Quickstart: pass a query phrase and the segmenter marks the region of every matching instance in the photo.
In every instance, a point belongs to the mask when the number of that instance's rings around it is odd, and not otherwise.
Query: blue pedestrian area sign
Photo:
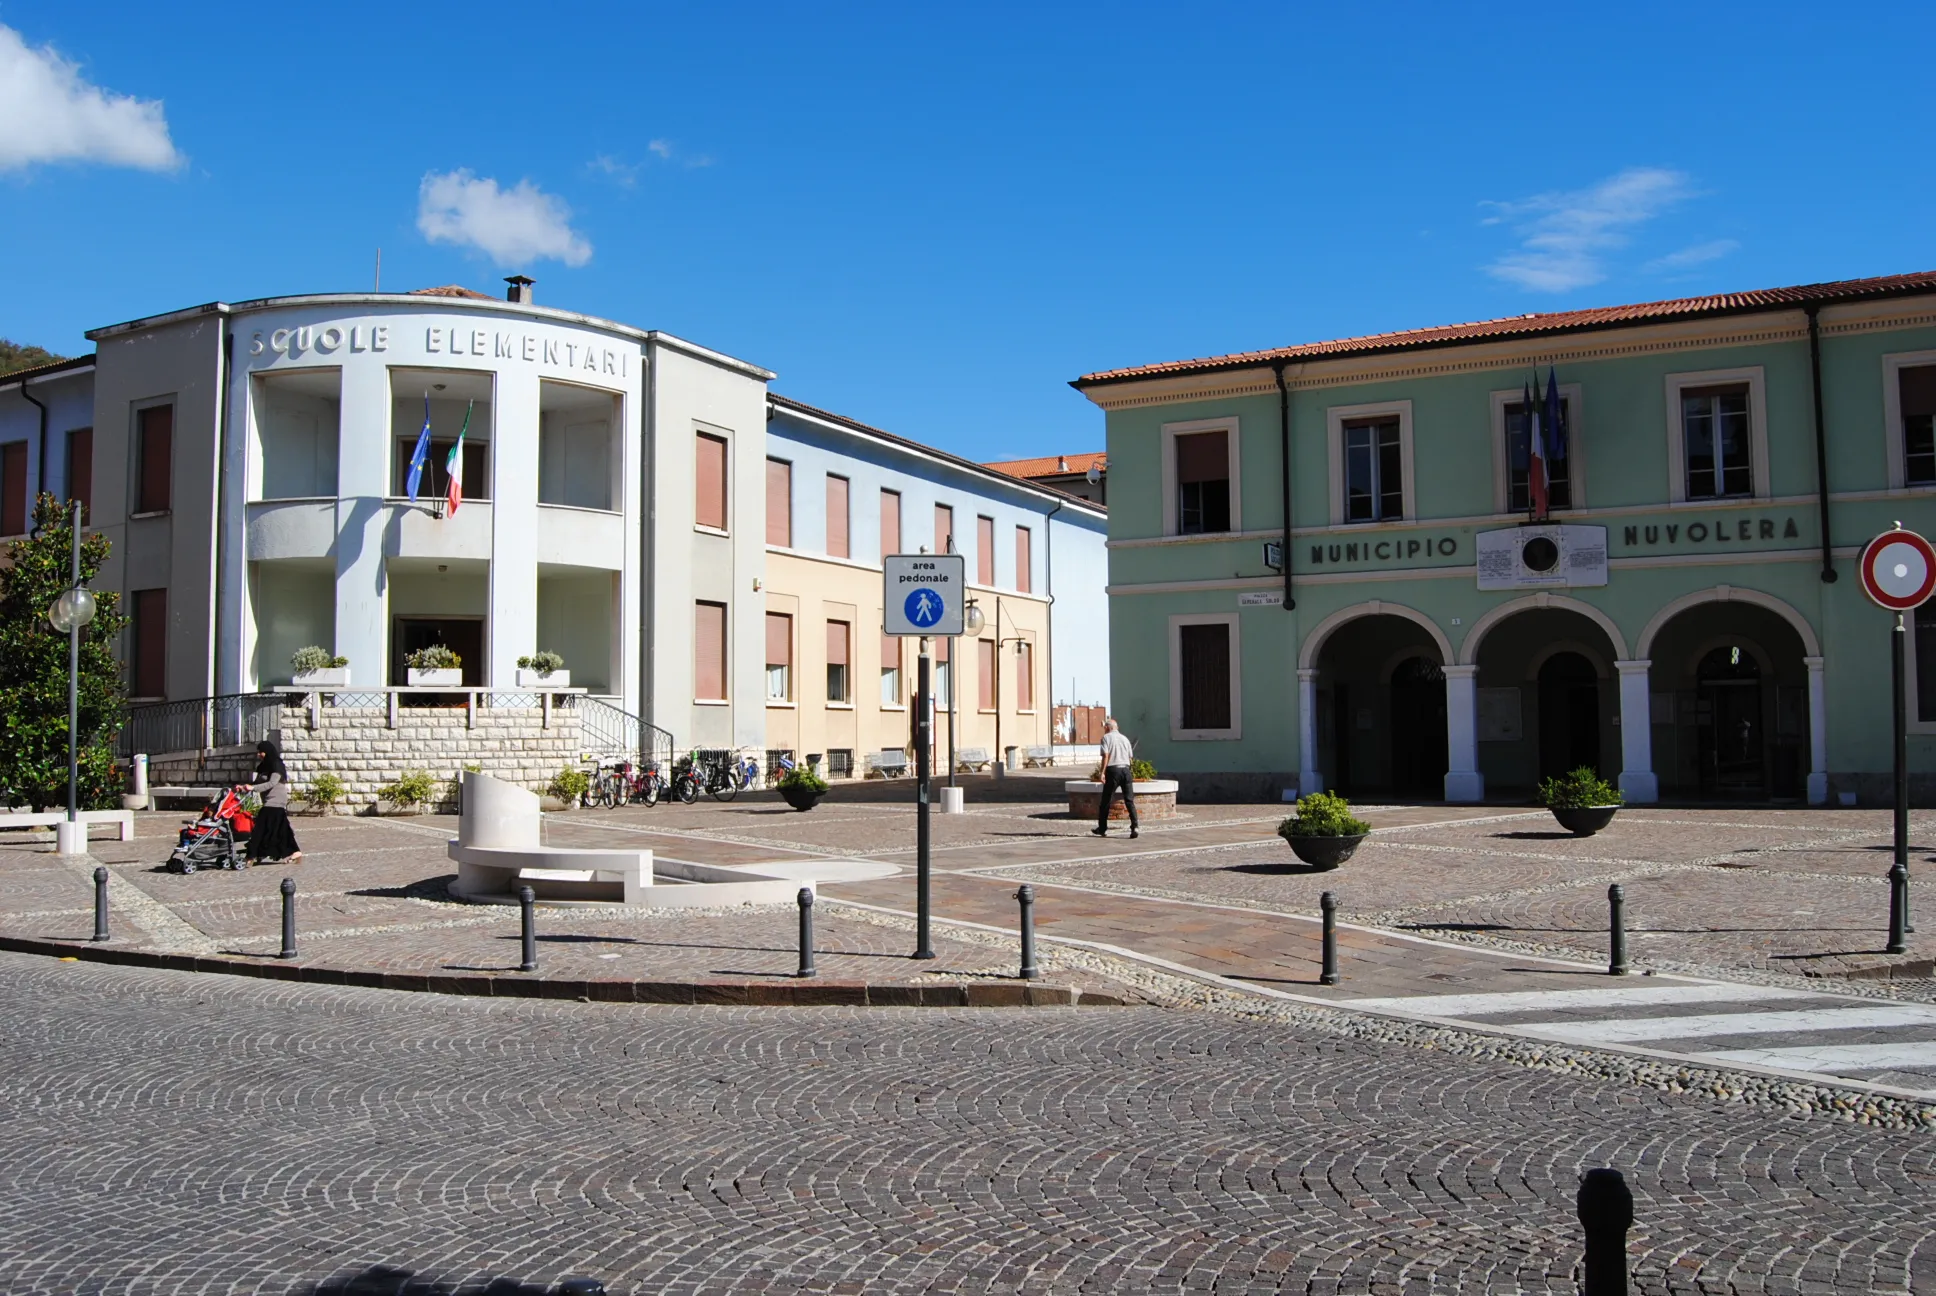
[[[895,555],[884,558],[884,632],[890,636],[958,636],[964,633],[965,556],[957,554],[938,555]]]

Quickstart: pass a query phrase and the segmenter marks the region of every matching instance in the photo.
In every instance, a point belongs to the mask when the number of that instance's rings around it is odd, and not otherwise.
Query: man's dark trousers
[[[1102,794],[1099,805],[1098,829],[1107,829],[1114,792],[1119,788],[1128,811],[1130,828],[1133,832],[1139,828],[1133,792],[1133,784],[1130,767],[1117,765],[1105,767]]]

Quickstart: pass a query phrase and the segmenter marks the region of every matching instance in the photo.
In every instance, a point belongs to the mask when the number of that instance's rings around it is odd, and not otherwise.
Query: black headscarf
[[[257,744],[257,750],[261,757],[255,772],[257,780],[265,780],[272,774],[280,775],[285,783],[289,780],[289,775],[286,767],[273,740],[264,739]]]

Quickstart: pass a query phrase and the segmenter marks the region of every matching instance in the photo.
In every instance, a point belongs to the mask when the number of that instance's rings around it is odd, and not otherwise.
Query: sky
[[[1066,384],[1101,369],[1513,314],[1936,269],[1929,137],[1936,118],[1936,5],[1756,4],[706,6],[506,3],[275,5],[33,4],[0,0],[0,337],[83,354],[85,329],[212,300],[370,288],[380,248],[386,290],[456,283],[497,294],[513,272],[534,276],[538,302],[666,331],[775,369],[781,393],[980,460],[1102,448],[1102,415]]]

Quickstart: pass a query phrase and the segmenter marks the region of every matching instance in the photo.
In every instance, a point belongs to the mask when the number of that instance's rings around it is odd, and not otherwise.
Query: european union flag
[[[431,429],[429,396],[425,393],[425,419],[413,451],[407,479],[407,495],[413,502],[418,498],[421,480],[430,448]]]

